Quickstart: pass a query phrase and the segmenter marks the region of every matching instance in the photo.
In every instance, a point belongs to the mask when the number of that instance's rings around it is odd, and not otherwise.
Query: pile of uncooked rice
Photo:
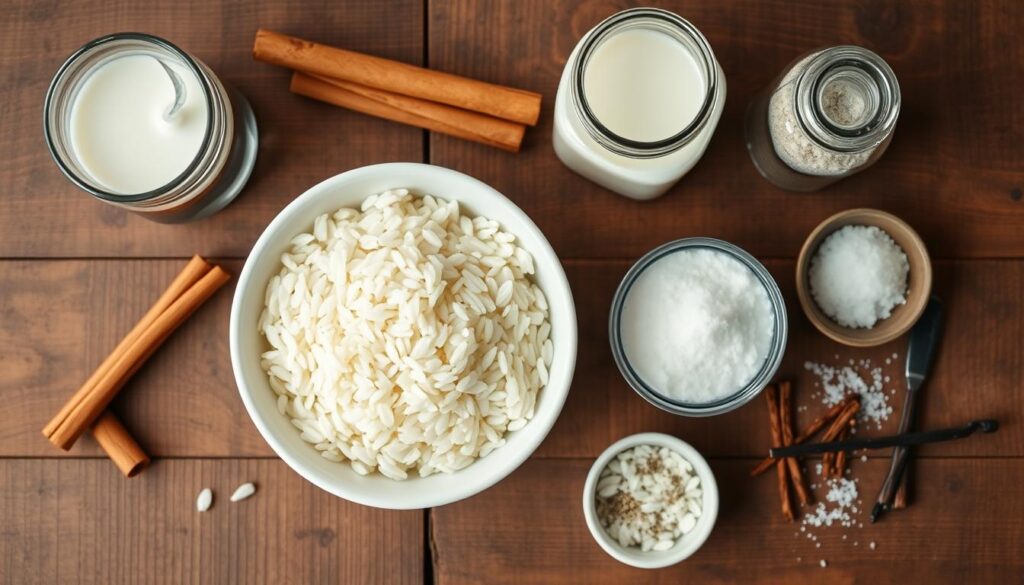
[[[596,488],[596,508],[598,520],[609,536],[624,547],[639,547],[643,551],[664,551],[673,547],[676,542],[695,528],[703,509],[703,486],[691,463],[676,452],[664,447],[641,445],[621,452],[602,470]]]
[[[311,232],[297,235],[281,258],[282,270],[268,282],[259,328],[272,348],[262,354],[262,366],[278,399],[278,409],[326,459],[349,462],[354,470],[365,475],[377,470],[391,479],[405,479],[412,469],[422,476],[462,469],[505,443],[505,433],[523,428],[534,414],[538,393],[547,382],[553,349],[546,297],[528,276],[534,273],[533,258],[494,220],[460,214],[458,203],[399,189],[368,197],[359,210],[346,208],[316,218]]]

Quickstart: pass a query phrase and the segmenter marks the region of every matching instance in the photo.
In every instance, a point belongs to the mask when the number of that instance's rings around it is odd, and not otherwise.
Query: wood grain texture
[[[327,43],[417,64],[422,63],[423,7],[421,0],[392,0],[374,3],[321,1],[268,3],[186,1],[171,3],[141,3],[128,0],[47,2],[16,0],[6,4],[0,22],[0,166],[0,257],[118,257],[189,256],[197,252],[205,256],[244,257],[272,217],[305,189],[342,171],[372,163],[422,160],[422,131],[365,116],[289,94],[289,71],[253,61],[250,53],[257,26],[267,26]],[[185,225],[160,225],[95,200],[67,181],[50,158],[41,130],[43,97],[53,74],[68,55],[84,43],[103,34],[128,30],[150,33],[167,38],[207,63],[225,83],[235,86],[250,100],[258,120],[260,145],[255,170],[245,190],[231,206],[211,218]]]
[[[1014,40],[1024,24],[1024,12],[1014,0],[885,2],[873,0],[770,2],[567,0],[513,0],[489,3],[486,10],[472,0],[431,2],[429,66],[544,93],[545,99],[540,126],[529,130],[519,156],[485,150],[442,136],[431,136],[431,162],[472,174],[511,197],[538,223],[562,258],[634,258],[657,245],[682,236],[716,236],[737,244],[758,256],[795,257],[804,238],[815,225],[833,213],[853,207],[874,207],[895,213],[918,230],[936,257],[1018,257],[1024,254],[1024,240],[1018,236],[1024,213],[1020,192],[1024,184],[1024,102],[1015,96],[1024,83],[1024,45]],[[728,96],[721,121],[702,162],[669,193],[653,202],[638,203],[608,192],[572,173],[556,159],[551,145],[552,109],[559,77],[576,40],[604,17],[634,4],[657,5],[677,12],[697,25],[709,40],[728,80]],[[816,194],[787,193],[772,186],[756,172],[745,150],[742,120],[747,103],[793,59],[810,49],[846,43],[872,48],[891,64],[901,84],[903,107],[891,147],[876,166]]]
[[[268,583],[386,583],[417,584],[423,582],[423,514],[419,512],[392,512],[350,504],[311,485],[276,460],[192,460],[158,461],[137,478],[125,480],[109,462],[97,460],[2,460],[0,469],[0,583],[15,585],[63,583],[132,584]],[[257,494],[237,504],[228,499],[236,487],[249,480],[258,485]],[[213,508],[204,513],[195,512],[195,497],[204,486],[215,491]]]
[[[994,583],[1018,582],[1024,568],[1020,553],[1024,543],[1018,520],[1024,512],[1024,501],[1014,497],[991,498],[991,494],[1010,494],[1024,478],[1024,463],[1019,460],[927,460],[919,463],[920,478],[914,505],[871,526],[864,508],[856,516],[859,526],[807,529],[817,536],[820,548],[793,524],[782,519],[773,476],[748,479],[749,460],[710,460],[721,495],[720,513],[710,538],[693,557],[674,567],[657,570],[638,570],[619,563],[601,550],[589,532],[583,517],[581,494],[591,460],[532,460],[491,490],[468,500],[432,511],[436,580],[439,585],[523,583],[545,584],[742,583]],[[852,464],[864,504],[870,501],[888,466],[886,461],[872,460],[865,464],[856,459]],[[818,566],[821,559],[828,561],[827,570]]]
[[[4,261],[0,267],[0,366],[7,374],[0,382],[7,422],[0,426],[0,456],[59,456],[38,431],[148,307],[185,261],[171,260]],[[1024,295],[1024,260],[938,261],[934,290],[946,300],[948,322],[942,353],[921,398],[921,428],[957,425],[971,418],[990,417],[1005,421],[998,434],[922,449],[925,456],[1024,456],[1024,431],[1017,422],[1024,407],[1019,389],[1024,386],[1024,346],[1012,341],[1024,339],[1024,317],[1018,307]],[[136,375],[113,405],[142,446],[153,456],[272,456],[247,416],[238,395],[231,370],[227,336],[232,281],[183,325]],[[767,448],[767,420],[761,400],[732,413],[708,419],[681,418],[656,410],[628,388],[612,361],[606,330],[611,296],[630,263],[619,261],[570,261],[566,265],[571,287],[576,293],[580,345],[574,383],[561,417],[538,453],[545,457],[591,457],[622,436],[643,430],[676,433],[707,454],[719,456],[758,456]],[[790,340],[780,376],[796,380],[795,403],[812,407],[795,415],[801,427],[825,407],[807,396],[814,383],[803,367],[805,359],[834,364],[869,357],[891,377],[891,403],[897,411],[901,403],[905,338],[875,349],[857,350],[841,347],[814,330],[799,310],[792,282],[792,261],[768,261],[789,306]],[[84,439],[69,453],[73,456],[101,454],[91,440]],[[229,261],[224,266],[237,276],[241,262]],[[722,432],[729,428],[750,429],[744,433]],[[892,417],[886,431],[895,431],[896,417]],[[894,352],[900,356],[890,365],[884,363]]]

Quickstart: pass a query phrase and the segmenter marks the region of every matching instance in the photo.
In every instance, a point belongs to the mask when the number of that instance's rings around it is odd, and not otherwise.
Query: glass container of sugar
[[[721,240],[696,237],[669,242],[642,256],[625,275],[613,298],[609,321],[609,335],[614,361],[629,385],[648,402],[666,411],[685,416],[710,416],[730,412],[751,400],[770,382],[780,365],[789,335],[786,306],[776,281],[760,262],[739,247]]]
[[[694,25],[672,12],[651,8],[634,8],[614,14],[584,35],[572,52],[563,71],[555,101],[553,143],[557,157],[570,169],[598,184],[627,197],[644,200],[660,196],[696,165],[707,147],[720,118],[726,97],[726,78],[707,40]]]
[[[186,222],[211,215],[231,202],[243,188],[254,166],[258,141],[256,123],[251,107],[240,93],[224,85],[206,65],[162,38],[136,33],[120,33],[96,39],[73,53],[57,71],[47,92],[44,108],[44,133],[52,156],[65,175],[76,185],[97,199],[163,223]]]
[[[747,109],[745,128],[747,148],[756,168],[770,182],[784,189],[795,191],[814,191],[867,168],[880,158],[890,142],[900,109],[900,89],[894,73],[887,63],[875,53],[859,46],[837,46],[805,53],[784,69],[777,79],[754,99]]]

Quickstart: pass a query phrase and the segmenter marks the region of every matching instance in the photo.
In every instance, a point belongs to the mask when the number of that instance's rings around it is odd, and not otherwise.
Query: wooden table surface
[[[729,94],[720,125],[702,162],[664,198],[641,204],[610,193],[569,172],[555,159],[550,142],[553,100],[559,75],[577,38],[627,2],[416,0],[249,3],[231,0],[182,0],[172,3],[81,0],[10,0],[0,16],[0,405],[0,583],[532,583],[829,582],[1020,582],[1024,573],[1024,432],[1020,424],[1024,383],[1024,99],[1023,7],[1014,0],[656,1],[692,20],[709,39],[728,78]],[[506,480],[474,498],[430,511],[390,512],[353,505],[312,487],[275,458],[244,412],[233,382],[226,344],[230,291],[221,292],[192,318],[135,377],[113,407],[156,460],[139,478],[124,480],[88,437],[65,455],[41,438],[40,428],[138,318],[192,253],[214,257],[236,272],[267,221],[299,193],[324,178],[361,165],[386,161],[424,161],[464,171],[494,186],[521,206],[545,232],[563,261],[576,296],[581,342],[575,380],[562,416],[538,452]],[[935,291],[947,301],[947,330],[941,356],[925,391],[920,424],[932,428],[986,416],[1004,423],[997,434],[920,450],[915,469],[914,503],[876,525],[818,530],[820,548],[780,517],[774,480],[746,476],[768,441],[763,401],[712,419],[680,419],[654,409],[629,390],[613,365],[604,329],[613,289],[632,261],[650,248],[677,237],[704,235],[732,240],[766,262],[786,295],[792,332],[782,375],[796,380],[801,422],[821,411],[803,362],[870,358],[891,376],[898,411],[906,338],[871,350],[844,349],[813,330],[800,311],[793,288],[793,258],[812,227],[832,212],[864,205],[900,215],[921,233],[935,261]],[[64,57],[89,39],[123,29],[150,32],[181,44],[250,98],[260,124],[260,153],[251,181],[240,199],[217,216],[190,225],[161,226],[90,199],[64,179],[47,154],[40,126],[44,89]],[[861,44],[882,54],[900,79],[904,103],[894,142],[876,167],[818,193],[796,194],[775,189],[758,175],[745,152],[741,119],[747,101],[797,55],[815,47],[843,43]],[[344,47],[544,93],[543,115],[518,156],[335,109],[287,93],[288,72],[251,61],[253,33],[261,26]],[[638,431],[674,432],[708,455],[722,491],[722,508],[715,531],[696,557],[669,570],[643,571],[623,566],[601,552],[586,530],[580,507],[581,484],[592,459],[614,439]],[[888,462],[884,452],[852,465],[865,505],[873,499]],[[241,504],[227,504],[228,493],[245,480],[259,484],[258,495]],[[206,515],[194,512],[195,495],[208,485],[219,499]]]

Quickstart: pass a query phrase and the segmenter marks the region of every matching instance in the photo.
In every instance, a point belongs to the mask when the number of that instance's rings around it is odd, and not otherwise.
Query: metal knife
[[[939,298],[932,296],[924,312],[912,329],[907,353],[906,370],[907,390],[898,430],[901,434],[910,431],[914,418],[917,394],[923,385],[938,348],[943,326],[943,304]],[[893,498],[901,482],[909,461],[910,452],[908,447],[898,447],[894,449],[889,472],[883,484],[870,517],[873,523],[884,512],[892,509]]]

